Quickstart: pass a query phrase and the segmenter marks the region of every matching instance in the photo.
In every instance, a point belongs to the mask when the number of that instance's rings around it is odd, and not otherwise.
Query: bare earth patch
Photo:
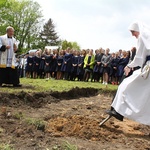
[[[125,119],[122,123],[112,117],[104,126],[100,127],[98,125],[101,120],[106,117],[105,110],[109,108],[111,103],[111,97],[105,94],[101,94],[97,95],[98,91],[94,89],[73,89],[69,94],[56,92],[52,93],[28,93],[22,92],[15,94],[0,93],[0,143],[8,144],[16,150],[44,150],[48,149],[52,150],[55,146],[59,150],[63,150],[62,145],[63,141],[67,141],[72,144],[77,146],[79,150],[125,150],[129,149],[134,150],[150,150],[150,126],[142,125],[133,121]],[[94,95],[90,97],[90,95]]]

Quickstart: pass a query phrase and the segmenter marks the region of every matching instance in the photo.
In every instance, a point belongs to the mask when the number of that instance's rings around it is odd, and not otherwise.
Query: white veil
[[[136,31],[140,33],[140,37],[141,37],[144,43],[146,48],[150,50],[150,27],[143,23],[139,22],[133,22],[129,27],[128,29],[131,31]]]

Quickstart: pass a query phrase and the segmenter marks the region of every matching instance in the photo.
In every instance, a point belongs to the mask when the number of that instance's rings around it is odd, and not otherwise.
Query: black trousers
[[[19,80],[19,76],[18,72],[17,67],[14,69],[10,68],[12,67],[8,67],[6,68],[0,68],[0,84],[10,84],[17,85],[21,82]]]

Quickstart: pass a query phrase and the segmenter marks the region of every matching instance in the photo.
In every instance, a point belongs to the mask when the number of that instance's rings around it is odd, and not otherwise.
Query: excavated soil
[[[7,145],[11,146],[15,150],[65,150],[64,146],[63,146],[66,141],[73,145],[77,146],[78,150],[128,150],[150,150],[150,126],[143,125],[127,119],[125,118],[123,122],[121,122],[113,118],[112,118],[101,127],[99,127],[99,123],[106,117],[105,110],[109,108],[111,103],[114,92],[104,92],[96,89],[88,88],[78,89],[80,88],[75,88],[67,92],[62,92],[28,93],[24,92],[16,93],[0,93],[0,145]]]

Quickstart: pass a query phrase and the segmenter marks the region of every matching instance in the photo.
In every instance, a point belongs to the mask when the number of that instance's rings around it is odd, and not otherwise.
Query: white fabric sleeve
[[[2,38],[0,36],[0,48],[2,45]]]
[[[141,38],[138,39],[137,47],[137,51],[135,56],[133,60],[134,61],[130,61],[132,62],[127,65],[127,66],[132,68],[135,67],[140,66],[141,68],[143,64],[144,64],[146,56],[146,48]]]

